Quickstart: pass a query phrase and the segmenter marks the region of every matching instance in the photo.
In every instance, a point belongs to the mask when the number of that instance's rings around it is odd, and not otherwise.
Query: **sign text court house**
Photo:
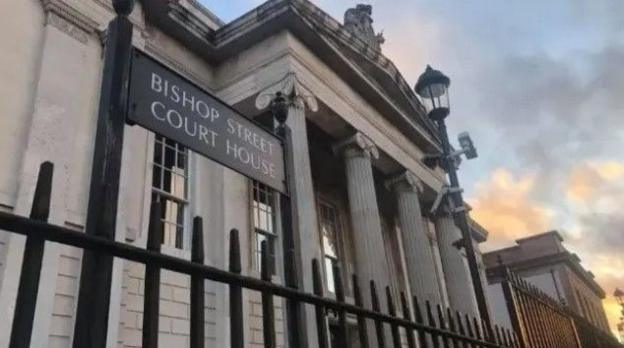
[[[184,145],[196,152],[282,192],[286,191],[285,187],[284,152],[282,141],[276,136],[234,110],[223,102],[135,48],[132,55],[130,78],[128,120]]]

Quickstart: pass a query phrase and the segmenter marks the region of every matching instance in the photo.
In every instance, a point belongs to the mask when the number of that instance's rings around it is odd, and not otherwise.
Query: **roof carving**
[[[344,17],[344,28],[349,32],[355,35],[370,46],[377,51],[381,51],[381,46],[385,41],[383,36],[383,32],[375,33],[372,25],[373,21],[372,16],[372,5],[358,4],[355,8],[351,8],[346,11]]]

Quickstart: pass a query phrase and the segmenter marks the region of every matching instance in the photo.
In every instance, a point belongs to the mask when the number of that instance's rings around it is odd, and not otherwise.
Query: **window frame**
[[[151,176],[146,178],[146,187],[147,200],[151,203],[146,206],[148,217],[151,204],[154,200],[154,196],[160,197],[173,202],[182,207],[182,223],[170,222],[161,220],[165,224],[174,224],[181,229],[181,237],[174,237],[179,239],[181,246],[168,243],[165,238],[166,231],[163,228],[163,241],[161,245],[161,251],[165,253],[180,257],[186,258],[190,258],[190,244],[191,240],[190,231],[190,225],[192,205],[190,197],[192,191],[191,187],[194,177],[191,169],[193,164],[193,153],[189,148],[162,135],[149,131],[147,139],[149,145],[148,149],[147,168]],[[173,148],[167,143],[167,139],[172,142],[177,146],[172,150],[176,151],[175,163],[178,164],[179,148],[182,148],[184,155],[185,174],[179,174],[175,173],[171,170],[167,169],[164,163],[156,163],[155,155],[157,150],[166,151],[167,148]],[[181,176],[185,179],[183,193],[185,197],[180,197],[163,189],[165,171],[169,171],[171,176],[176,175]],[[160,184],[157,188],[154,183],[157,168],[160,172]],[[149,217],[146,223],[146,232],[149,228]]]
[[[327,259],[331,260],[332,265],[338,265],[343,281],[343,288],[346,296],[349,291],[350,285],[349,281],[345,278],[345,274],[348,274],[348,256],[345,247],[345,233],[348,233],[346,225],[344,221],[344,211],[339,203],[332,199],[318,192],[316,202],[318,232],[322,256],[323,260],[322,267],[324,278],[324,289],[329,296],[335,297],[335,276],[333,273],[333,267],[331,273],[334,278],[334,291],[330,290],[328,278],[329,274],[327,270]],[[335,226],[337,227],[337,231],[334,232],[336,248],[336,256],[328,255],[325,250],[324,236],[322,222],[322,204],[333,209],[336,220]]]
[[[255,180],[249,179],[249,210],[250,242],[250,261],[252,270],[261,275],[261,254],[260,245],[258,241],[258,236],[264,236],[269,243],[269,251],[273,262],[271,276],[278,277],[280,267],[279,259],[281,254],[278,242],[281,231],[281,227],[279,223],[281,219],[279,201],[279,193],[267,185]],[[268,200],[271,204],[272,211],[270,223],[273,231],[268,231],[256,226],[255,201],[255,185],[260,185],[264,187],[266,194],[270,195]]]

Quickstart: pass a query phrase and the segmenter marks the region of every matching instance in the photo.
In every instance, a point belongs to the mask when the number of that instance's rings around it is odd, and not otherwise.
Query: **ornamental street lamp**
[[[419,78],[415,86],[415,90],[425,104],[429,118],[433,120],[438,126],[438,134],[442,142],[442,155],[438,157],[439,162],[449,176],[450,186],[448,190],[448,200],[453,217],[462,234],[462,239],[459,244],[466,249],[466,254],[479,311],[481,317],[491,329],[491,323],[483,286],[479,272],[477,260],[469,226],[467,212],[462,195],[462,190],[459,185],[457,173],[457,165],[461,155],[465,154],[468,159],[477,158],[477,153],[468,134],[464,133],[459,135],[461,150],[453,151],[449,141],[445,120],[450,111],[448,88],[451,80],[441,72],[432,68],[428,65],[425,71]]]

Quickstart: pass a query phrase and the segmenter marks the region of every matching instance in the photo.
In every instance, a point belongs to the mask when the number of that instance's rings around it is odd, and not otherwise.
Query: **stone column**
[[[435,221],[439,250],[446,283],[450,306],[453,309],[473,316],[479,318],[478,311],[475,306],[476,301],[472,284],[466,262],[462,253],[463,251],[457,248],[454,243],[461,239],[461,234],[452,217],[447,213],[443,212]]]
[[[353,232],[352,236],[355,253],[356,269],[362,291],[364,306],[371,308],[370,286],[368,281],[375,280],[379,296],[385,295],[385,288],[389,283],[389,266],[386,257],[373,175],[371,159],[378,159],[378,150],[371,140],[362,133],[358,133],[334,146],[334,150],[340,153],[344,156],[346,172],[351,224]],[[385,308],[385,301],[381,299],[382,308]]]
[[[318,228],[315,194],[313,184],[310,161],[306,123],[306,110],[316,112],[318,108],[316,99],[300,82],[294,73],[288,73],[281,81],[261,92],[256,99],[256,107],[261,110],[267,108],[277,92],[281,92],[288,100],[290,105],[288,113],[287,124],[291,131],[292,137],[291,151],[294,155],[293,172],[293,195],[296,208],[296,214],[293,218],[295,247],[298,253],[297,258],[297,265],[300,289],[310,293],[313,293],[312,274],[312,259],[322,260],[322,256]],[[303,333],[306,337],[310,347],[318,347],[316,332],[314,308],[310,306],[304,306],[304,326],[307,332]],[[289,209],[289,207],[281,207],[281,209]]]
[[[439,286],[436,276],[436,271],[429,238],[427,234],[427,229],[422,217],[418,193],[422,193],[422,182],[412,173],[407,171],[385,182],[386,186],[392,189],[396,194],[399,220],[401,232],[401,237],[405,255],[408,279],[411,291],[418,297],[419,301],[429,300],[432,304],[442,304]]]

